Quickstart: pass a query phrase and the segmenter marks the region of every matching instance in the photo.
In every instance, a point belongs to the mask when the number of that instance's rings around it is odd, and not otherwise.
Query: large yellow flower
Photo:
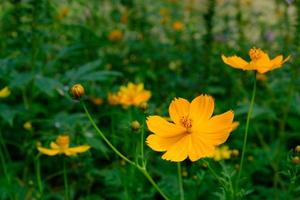
[[[7,86],[5,87],[4,88],[0,90],[0,98],[5,98],[9,96],[11,92],[9,88]]]
[[[272,59],[270,59],[267,53],[258,48],[253,48],[249,50],[249,55],[251,59],[250,63],[246,61],[240,57],[236,56],[237,55],[227,57],[223,55],[222,56],[222,60],[227,64],[234,68],[236,68],[246,70],[256,70],[260,73],[263,74],[267,72],[281,67],[283,63],[284,63],[290,59],[290,56],[284,59],[282,55],[279,55]]]
[[[230,132],[237,126],[237,123],[233,122],[234,115],[233,111],[228,111],[220,115],[212,116],[214,109],[214,101],[211,96],[201,95],[194,99],[191,103],[185,99],[179,98],[172,101],[169,107],[169,115],[174,123],[170,123],[160,116],[150,116],[147,120],[147,125],[149,130],[154,133],[147,137],[147,145],[156,151],[167,151],[162,155],[162,159],[179,162],[184,160],[188,157],[192,161],[196,161],[201,158],[212,156],[215,150],[215,147],[225,142],[229,136]]]
[[[118,92],[115,94],[110,93],[108,96],[108,100],[111,105],[115,105],[119,104],[125,106],[125,107],[132,106],[139,106],[143,103],[147,102],[150,98],[151,96],[151,92],[147,90],[144,89],[144,85],[142,83],[138,84],[128,83],[128,85],[126,86],[121,86]]]
[[[68,135],[59,135],[56,140],[55,142],[51,142],[50,145],[51,148],[45,148],[40,146],[40,145],[37,147],[39,152],[40,152],[47,155],[52,156],[60,154],[64,154],[68,156],[76,155],[77,153],[81,153],[89,150],[91,146],[87,145],[83,145],[75,147],[69,147],[70,141],[70,139]]]

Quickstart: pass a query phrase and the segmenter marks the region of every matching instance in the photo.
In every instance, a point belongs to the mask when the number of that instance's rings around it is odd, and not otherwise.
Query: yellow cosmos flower
[[[118,29],[116,29],[112,31],[109,33],[108,39],[113,42],[116,42],[122,40],[123,36],[123,32]]]
[[[183,23],[179,21],[174,21],[176,22],[173,22],[172,26],[173,30],[178,31],[184,30],[183,29],[184,26]]]
[[[251,61],[249,62],[246,61],[240,57],[236,56],[237,55],[227,57],[223,55],[222,56],[222,60],[227,64],[234,68],[236,68],[246,70],[255,70],[262,74],[266,73],[267,72],[281,67],[283,63],[284,63],[290,59],[290,56],[284,59],[282,55],[279,55],[272,59],[270,59],[267,53],[258,48],[254,48],[250,49],[249,54]]]
[[[174,123],[171,123],[159,116],[151,116],[147,118],[147,125],[149,130],[154,133],[147,137],[147,143],[149,147],[156,151],[167,151],[162,155],[162,159],[178,162],[182,161],[188,158],[192,161],[196,161],[201,158],[212,156],[215,151],[215,147],[225,142],[229,136],[230,132],[239,124],[234,122],[233,121],[234,115],[233,111],[228,111],[222,114],[212,116],[214,109],[214,100],[211,96],[205,95],[200,95],[194,99],[191,103],[182,98],[178,98],[172,101],[169,107],[169,113],[170,117]]]
[[[11,93],[10,89],[6,86],[5,88],[4,86],[4,88],[0,90],[0,98],[4,98],[8,97]]]
[[[213,155],[212,154],[212,158],[216,161],[225,160],[225,159],[229,159],[231,158],[232,150],[231,151],[227,145],[222,145],[224,146],[217,147]]]
[[[139,106],[146,102],[150,99],[151,95],[151,92],[147,90],[144,89],[144,85],[142,83],[138,84],[128,83],[128,85],[126,86],[121,86],[118,92],[115,94],[110,93],[108,96],[108,100],[111,105],[115,105],[119,104],[125,106],[125,107],[132,106]]]
[[[69,147],[70,141],[70,139],[68,135],[59,135],[56,140],[55,142],[51,142],[50,145],[51,148],[45,148],[38,145],[38,151],[42,153],[47,155],[52,156],[60,154],[64,154],[68,156],[77,155],[75,154],[80,153],[88,151],[90,148],[90,146],[88,145],[83,145],[75,147]]]
[[[92,96],[89,98],[90,100],[93,104],[98,106],[103,104],[103,99],[100,97]]]

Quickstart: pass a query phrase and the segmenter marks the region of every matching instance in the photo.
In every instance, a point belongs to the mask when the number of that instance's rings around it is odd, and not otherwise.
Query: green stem
[[[36,158],[36,172],[38,187],[41,198],[43,195],[43,188],[41,176],[40,163],[40,158],[39,160],[40,155],[39,154]]]
[[[106,143],[116,154],[127,162],[135,167],[141,171],[144,175],[165,200],[169,200],[169,199],[162,191],[149,174],[146,169],[145,166],[142,166],[142,167],[129,159],[116,149],[113,145],[106,137],[98,127],[95,122],[93,118],[92,118],[83,101],[81,101],[81,103],[90,122],[97,132]]]
[[[92,125],[96,130],[97,132],[110,148],[119,156],[127,162],[135,166],[136,164],[130,160],[115,148],[113,145],[106,137],[98,127],[95,122],[93,118],[91,116],[84,103],[85,102],[81,102],[86,114],[88,117]]]
[[[143,119],[143,121],[141,133],[141,142],[140,140],[141,144],[141,159],[143,163],[144,166],[144,141],[145,127],[145,119]]]
[[[149,174],[145,168],[138,167],[138,168],[145,176],[153,186],[160,194],[165,200],[169,200],[169,199],[162,191],[152,178]]]
[[[180,200],[184,200],[184,192],[182,178],[181,164],[179,161],[177,164],[178,177],[178,181],[180,194]]]
[[[252,94],[251,100],[247,116],[246,126],[245,129],[243,145],[242,154],[241,156],[240,167],[237,180],[237,184],[239,184],[239,181],[242,173],[244,160],[245,153],[247,141],[248,132],[249,128],[250,120],[253,110],[254,103],[256,92],[256,74],[254,74],[254,82]]]
[[[63,161],[63,166],[64,164],[63,169],[64,167],[63,171],[64,170],[63,176],[64,174],[64,178],[65,194],[65,200],[69,200],[70,199],[69,188],[67,175],[66,160],[64,156]]]

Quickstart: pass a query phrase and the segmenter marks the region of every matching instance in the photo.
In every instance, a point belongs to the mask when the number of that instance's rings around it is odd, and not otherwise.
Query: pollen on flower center
[[[60,135],[56,140],[57,145],[58,145],[62,148],[67,148],[69,147],[70,139],[68,135]]]
[[[261,58],[263,53],[263,51],[261,49],[257,48],[251,48],[249,52],[249,55],[252,60],[257,60]]]
[[[189,131],[192,126],[192,120],[185,116],[183,117],[182,117],[180,121],[182,125],[186,128],[187,128],[188,132],[189,132]]]

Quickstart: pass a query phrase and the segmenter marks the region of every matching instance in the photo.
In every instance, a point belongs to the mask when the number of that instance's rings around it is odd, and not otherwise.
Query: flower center
[[[250,55],[251,60],[257,60],[261,58],[263,54],[263,51],[261,49],[257,48],[251,48],[249,52],[249,57]]]
[[[183,126],[187,129],[187,132],[190,132],[191,130],[192,124],[192,120],[187,117],[188,116],[183,116],[180,121]]]
[[[57,137],[56,141],[57,145],[61,147],[62,148],[68,148],[69,146],[69,144],[70,140],[68,135],[61,135]]]

